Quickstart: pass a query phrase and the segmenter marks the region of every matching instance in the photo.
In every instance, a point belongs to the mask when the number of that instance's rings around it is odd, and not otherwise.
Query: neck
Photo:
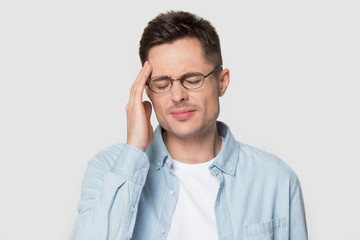
[[[180,138],[166,131],[163,134],[163,139],[168,151],[172,158],[180,162],[191,164],[195,164],[202,163],[206,162],[216,157],[220,150],[222,145],[222,140],[220,136],[217,131],[216,122],[207,129],[207,130],[202,133],[190,138]]]

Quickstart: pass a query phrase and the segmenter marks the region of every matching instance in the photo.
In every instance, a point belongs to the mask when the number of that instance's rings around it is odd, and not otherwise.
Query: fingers
[[[147,62],[146,62],[141,70],[138,75],[131,88],[130,92],[129,101],[126,107],[127,115],[127,144],[131,145],[143,151],[151,144],[153,133],[150,119],[152,110],[152,106],[150,102],[146,101],[142,102],[142,97],[146,82],[149,77],[151,73],[152,69],[151,65]]]
[[[146,61],[143,67],[139,73],[131,88],[130,92],[129,101],[130,104],[137,103],[141,103],[142,101],[142,96],[145,86],[146,82],[148,79],[151,73],[152,69],[151,65]]]

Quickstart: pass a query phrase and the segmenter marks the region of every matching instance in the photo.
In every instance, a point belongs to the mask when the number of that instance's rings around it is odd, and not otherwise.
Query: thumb
[[[150,121],[150,119],[152,111],[152,106],[150,102],[148,101],[144,101],[143,104],[145,111],[146,116],[149,121]]]

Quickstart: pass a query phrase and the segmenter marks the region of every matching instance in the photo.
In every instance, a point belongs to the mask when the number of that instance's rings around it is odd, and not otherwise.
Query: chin
[[[171,125],[174,127],[163,127],[169,134],[173,135],[178,138],[183,139],[191,138],[202,135],[203,134],[207,131],[212,124],[207,124],[196,126],[192,123],[188,122],[190,123],[184,123],[184,125],[178,124]],[[159,125],[163,126],[162,124]]]
[[[198,135],[199,135],[199,131],[196,130],[192,131],[167,131],[178,138],[185,139],[194,137]]]

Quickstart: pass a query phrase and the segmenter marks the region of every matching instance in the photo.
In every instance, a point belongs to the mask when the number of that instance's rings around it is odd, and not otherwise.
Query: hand
[[[126,107],[127,117],[127,144],[137,148],[143,151],[152,143],[153,137],[153,128],[150,121],[150,118],[152,110],[152,104],[148,101],[142,101],[142,97],[146,82],[150,75],[152,71],[151,65],[147,62],[145,62],[144,66],[143,66],[131,88],[130,93],[129,99],[128,103]]]

